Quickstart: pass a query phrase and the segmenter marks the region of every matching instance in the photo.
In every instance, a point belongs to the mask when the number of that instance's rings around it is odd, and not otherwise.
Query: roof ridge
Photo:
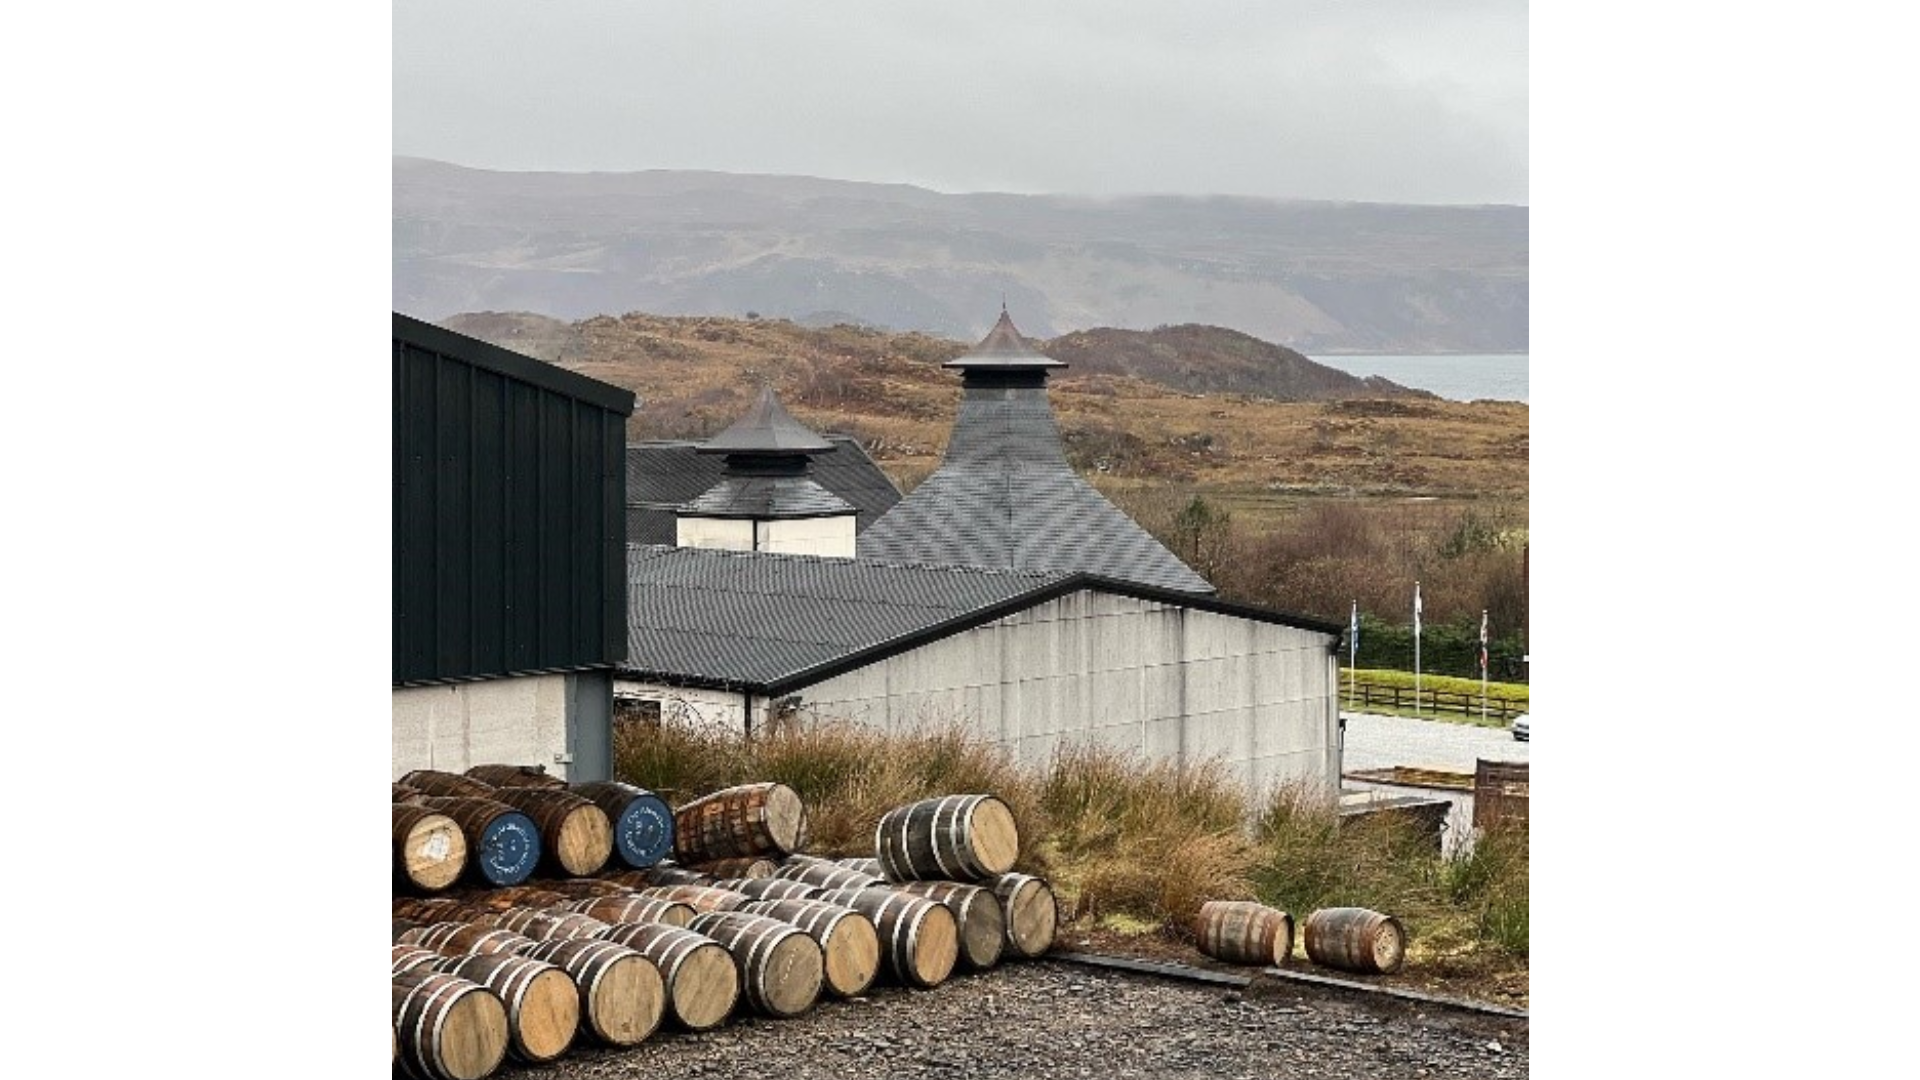
[[[1009,577],[1053,578],[1070,576],[1078,571],[1031,567],[998,567],[962,564],[913,562],[862,557],[851,559],[841,556],[825,556],[798,553],[681,546],[666,544],[643,544],[629,542],[627,548],[652,557],[677,552],[685,552],[707,557],[800,562],[811,564],[939,571],[947,573]]]

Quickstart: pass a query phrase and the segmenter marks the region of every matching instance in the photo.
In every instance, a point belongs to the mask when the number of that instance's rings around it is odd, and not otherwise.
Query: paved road
[[[1473,774],[1478,760],[1529,762],[1530,742],[1515,741],[1507,729],[1361,713],[1342,713],[1346,720],[1342,772],[1408,766]],[[1388,794],[1446,798],[1452,803],[1442,843],[1444,850],[1455,853],[1472,833],[1473,795],[1454,791],[1343,780],[1344,791],[1373,790]]]
[[[1344,770],[1384,768],[1399,765],[1472,772],[1478,759],[1520,762],[1529,762],[1530,742],[1515,741],[1507,730],[1439,721],[1345,712],[1346,724]]]

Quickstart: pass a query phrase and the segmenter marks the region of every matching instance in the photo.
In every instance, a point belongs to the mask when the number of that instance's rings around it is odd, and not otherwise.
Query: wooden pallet
[[[1403,786],[1464,791],[1474,791],[1475,775],[1471,773],[1407,766],[1393,766],[1387,768],[1349,771],[1342,774],[1344,779],[1374,783],[1383,783]]]

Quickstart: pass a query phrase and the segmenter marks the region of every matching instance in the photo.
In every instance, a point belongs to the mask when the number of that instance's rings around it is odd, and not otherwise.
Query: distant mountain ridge
[[[850,322],[977,341],[1005,299],[1031,336],[1049,339],[1099,327],[1127,330],[1206,323],[1306,352],[1517,352],[1527,350],[1527,210],[1523,207],[1444,207],[1161,196],[1104,199],[996,194],[949,195],[905,185],[703,172],[507,173],[399,157],[393,159],[393,308],[432,321],[479,311],[529,311],[568,321],[640,310],[669,315],[774,316],[809,325]]]
[[[1438,394],[1399,385],[1379,376],[1359,376],[1315,362],[1296,351],[1225,328],[1189,324],[1143,331],[1097,328],[1031,342],[1038,351],[1069,366],[1057,378],[1079,382],[1103,376],[1133,379],[1185,394],[1238,394],[1289,403],[1391,398],[1439,400]],[[883,331],[868,329],[851,339],[833,332],[833,327],[809,327],[793,321],[741,322],[710,317],[694,320],[630,314],[626,319],[599,318],[572,323],[526,312],[474,312],[453,315],[439,321],[443,327],[542,359],[565,364],[616,362],[624,356],[643,356],[661,340],[658,335],[606,333],[607,329],[638,321],[650,331],[673,327],[693,342],[721,341],[759,354],[762,364],[777,365],[780,354],[817,356],[830,367],[851,361],[850,341],[873,354],[909,352],[925,363],[922,376],[937,385],[952,381],[935,366],[966,351],[970,343],[914,335],[910,346]],[[713,362],[724,363],[722,351],[715,351]]]

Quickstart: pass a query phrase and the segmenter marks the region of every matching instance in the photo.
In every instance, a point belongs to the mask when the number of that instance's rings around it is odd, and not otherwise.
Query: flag
[[[1480,668],[1484,678],[1488,668],[1488,643],[1489,639],[1487,610],[1483,609],[1479,638],[1480,647],[1479,660]]]
[[[1422,604],[1419,584],[1416,580],[1413,603],[1413,632],[1416,638],[1420,635],[1421,631]]]
[[[1357,656],[1357,647],[1360,634],[1360,626],[1357,608],[1357,599],[1353,604],[1350,620],[1350,635],[1349,639],[1350,649],[1350,664]]]

